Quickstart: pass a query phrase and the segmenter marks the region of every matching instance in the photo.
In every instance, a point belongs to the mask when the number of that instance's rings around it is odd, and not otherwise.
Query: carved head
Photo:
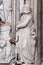
[[[24,13],[28,13],[31,12],[30,7],[31,9],[30,4],[30,0],[26,0],[24,6],[23,7],[23,11]]]

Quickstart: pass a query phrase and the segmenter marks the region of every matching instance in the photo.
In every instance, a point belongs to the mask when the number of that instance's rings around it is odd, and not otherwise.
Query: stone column
[[[11,0],[11,7],[12,7],[11,18],[12,21],[11,22],[12,32],[12,36],[11,36],[14,40],[15,34],[15,9],[16,11],[15,6],[16,2],[15,1],[17,0],[12,0],[14,1]]]
[[[34,7],[33,5],[34,9],[34,14],[33,12],[34,20],[36,32],[36,36],[37,34],[37,0],[34,0]]]
[[[42,42],[41,38],[42,40],[41,35],[42,33],[41,30],[42,32],[41,28],[42,24],[40,23],[42,22],[41,19],[41,7],[42,3],[41,5],[41,0],[37,0],[37,60],[36,65],[41,65],[41,40]]]
[[[42,1],[42,62],[43,60],[43,0]]]
[[[17,9],[16,7],[16,22],[18,22],[20,17],[20,0],[17,0],[16,5]]]
[[[20,21],[19,20],[20,12],[20,0],[13,0],[12,3],[12,24],[11,22],[12,26],[12,36],[13,38],[16,37],[16,22]]]

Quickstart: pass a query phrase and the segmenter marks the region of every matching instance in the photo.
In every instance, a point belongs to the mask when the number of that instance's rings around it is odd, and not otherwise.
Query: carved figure
[[[17,47],[19,48],[17,48],[19,56],[20,56],[21,60],[21,62],[23,62],[27,64],[32,63],[33,63],[34,59],[35,43],[36,43],[35,37],[36,37],[34,24],[32,20],[32,14],[30,10],[30,2],[25,1],[27,2],[25,3],[23,9],[23,13],[21,17],[21,19],[17,25],[16,26],[17,31],[15,32],[17,32],[16,35],[19,36],[19,41],[17,43]]]

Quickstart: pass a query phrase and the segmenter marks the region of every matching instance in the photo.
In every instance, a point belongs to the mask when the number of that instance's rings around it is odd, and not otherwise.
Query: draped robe
[[[36,42],[35,37],[36,36],[35,33],[34,28],[35,30],[34,24],[32,20],[32,16],[31,13],[29,14],[24,14],[21,18],[21,19],[17,25],[16,28],[17,26],[18,30],[16,33],[17,36],[19,36],[19,41],[17,43],[17,50],[19,51],[17,51],[21,59],[21,62],[30,63],[32,63],[34,61],[34,57],[35,45]]]

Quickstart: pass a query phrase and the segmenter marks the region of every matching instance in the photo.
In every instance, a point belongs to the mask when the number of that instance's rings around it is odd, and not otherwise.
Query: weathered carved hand
[[[20,21],[17,25],[17,27],[16,25],[17,29],[25,28],[31,21],[32,19],[32,15],[30,14],[28,15],[24,15],[22,16]]]
[[[18,23],[16,25],[16,30],[17,32],[19,28],[19,24],[21,24],[19,20]]]

